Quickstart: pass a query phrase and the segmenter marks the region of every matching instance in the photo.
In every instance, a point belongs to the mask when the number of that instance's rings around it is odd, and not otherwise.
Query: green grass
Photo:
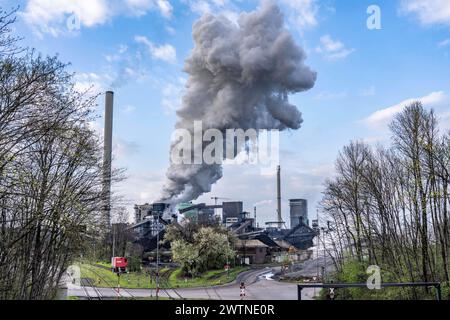
[[[89,278],[93,280],[95,285],[99,287],[117,287],[118,278],[116,274],[109,270],[91,265],[85,264],[81,264],[81,278]],[[120,286],[123,288],[135,289],[138,288],[154,288],[156,287],[155,283],[150,281],[150,277],[144,273],[138,272],[133,272],[135,273],[123,274],[119,277],[120,281]]]
[[[367,288],[348,288],[335,290],[336,295],[336,299],[345,300],[408,300],[413,299],[413,289],[408,287],[397,287],[393,288],[383,288],[379,290],[370,290]],[[331,275],[330,281],[331,280],[342,283],[364,283],[367,281],[368,277],[366,270],[368,263],[348,259],[344,264],[342,270]],[[384,282],[410,282],[410,278],[399,276],[387,271],[386,268],[381,267],[381,280]],[[431,300],[435,299],[435,290],[433,287],[427,294],[424,288],[416,288],[417,298],[421,299]],[[323,289],[320,293],[320,298],[325,300],[325,296],[328,291]],[[443,299],[446,299],[447,289],[443,284]]]
[[[181,269],[177,269],[171,272],[167,282],[162,281],[160,286],[174,288],[187,288],[218,285],[231,282],[236,279],[238,274],[249,269],[248,267],[236,267],[230,270],[229,275],[223,270],[214,270],[206,272],[200,276],[195,278],[188,278],[185,280],[181,275]],[[80,264],[82,278],[88,278],[92,279],[95,286],[102,287],[117,287],[117,275],[110,270],[85,263]],[[146,274],[141,272],[129,272],[131,273],[120,275],[120,285],[122,288],[133,289],[139,288],[144,289],[155,288],[156,284],[155,281],[150,281],[150,277]],[[161,273],[167,271],[167,269],[161,269]]]
[[[206,272],[200,276],[195,278],[183,277],[181,275],[181,269],[178,269],[171,273],[169,278],[169,282],[173,288],[186,288],[207,286],[211,286],[225,284],[231,282],[236,279],[237,275],[250,269],[247,267],[236,267],[230,270],[229,274],[223,270],[212,270]]]
[[[111,268],[111,262],[99,261],[100,262],[96,262],[95,264],[101,266],[109,268]]]

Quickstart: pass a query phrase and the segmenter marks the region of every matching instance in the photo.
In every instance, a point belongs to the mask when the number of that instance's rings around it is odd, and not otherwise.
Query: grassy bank
[[[88,278],[92,280],[94,285],[100,287],[116,287],[118,282],[118,276],[110,270],[87,264],[80,264],[82,278]],[[119,277],[120,282],[120,286],[124,288],[154,288],[155,284],[151,283],[150,278],[148,275],[141,273],[131,273],[127,274],[124,274]]]
[[[235,267],[229,271],[229,273],[223,270],[214,270],[208,271],[201,275],[197,277],[193,278],[187,277],[183,277],[182,274],[181,269],[178,269],[171,273],[169,277],[169,282],[172,288],[185,288],[194,287],[211,286],[224,284],[229,283],[235,280],[238,275],[243,272],[250,269],[247,267]]]
[[[168,288],[187,288],[218,285],[228,283],[234,281],[238,274],[249,269],[248,267],[236,267],[230,270],[229,274],[223,270],[214,270],[206,272],[198,277],[194,278],[184,278],[181,274],[181,269],[176,269],[172,270],[166,269],[161,269],[160,273],[165,273],[169,276],[165,279],[161,278],[161,286]],[[103,268],[107,265],[99,264],[96,266],[90,264],[83,263],[79,264],[81,269],[81,277],[91,279],[96,287],[117,287],[118,276],[110,270]],[[122,288],[135,289],[148,289],[157,287],[155,281],[147,274],[143,272],[131,272],[120,276],[120,285]]]

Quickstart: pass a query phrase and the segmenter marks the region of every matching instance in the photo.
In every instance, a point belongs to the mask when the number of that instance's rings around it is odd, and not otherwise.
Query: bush
[[[424,288],[394,287],[396,288],[383,288],[379,290],[371,290],[367,288],[355,288],[335,289],[335,299],[342,300],[404,300],[416,298],[419,299],[435,299],[435,292],[433,289],[426,292]],[[342,283],[365,283],[370,275],[366,271],[369,265],[367,262],[361,262],[354,260],[347,260],[344,264],[341,270],[337,271],[329,282]],[[410,279],[403,278],[393,274],[386,270],[386,268],[380,267],[381,271],[381,278],[382,282],[409,282]],[[447,298],[450,292],[449,285],[442,286],[442,294],[443,300]],[[322,290],[319,296],[321,299],[325,299],[328,292],[328,290]]]

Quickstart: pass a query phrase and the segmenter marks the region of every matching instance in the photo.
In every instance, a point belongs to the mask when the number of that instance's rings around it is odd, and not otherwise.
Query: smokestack
[[[277,168],[277,205],[278,221],[280,228],[282,224],[281,205],[281,178],[280,176],[281,168],[279,165]]]
[[[112,151],[112,141],[113,119],[113,113],[114,93],[111,91],[107,91],[105,95],[105,113],[104,120],[105,118],[104,129],[104,144],[103,167],[103,189],[104,203],[103,207],[104,211],[104,219],[108,226],[112,225],[111,224],[111,173]]]

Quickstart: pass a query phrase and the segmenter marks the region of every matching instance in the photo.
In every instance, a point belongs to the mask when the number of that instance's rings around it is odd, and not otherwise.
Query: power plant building
[[[290,228],[292,229],[294,228],[301,223],[305,225],[309,225],[308,216],[308,211],[307,200],[305,199],[292,199],[289,201],[290,207]]]
[[[223,224],[228,225],[238,222],[241,220],[243,211],[243,202],[239,201],[235,202],[223,202],[222,207],[222,220]]]

